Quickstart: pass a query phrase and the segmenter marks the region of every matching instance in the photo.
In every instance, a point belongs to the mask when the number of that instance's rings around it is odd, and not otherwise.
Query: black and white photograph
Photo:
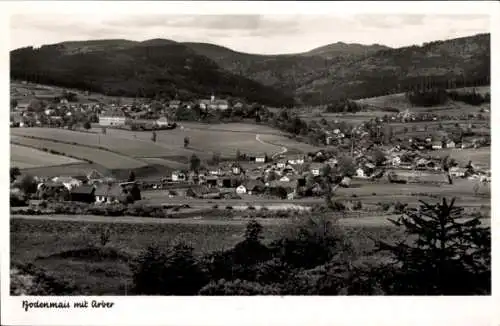
[[[492,292],[491,255],[491,168],[491,82],[492,16],[487,12],[346,12],[342,14],[329,10],[307,13],[270,10],[236,12],[110,11],[111,2],[100,11],[29,11],[10,14],[8,52],[9,144],[10,193],[8,271],[10,297],[37,297],[38,303],[23,303],[23,309],[37,309],[45,297],[97,297],[91,304],[110,308],[104,297],[233,296],[490,296]]]

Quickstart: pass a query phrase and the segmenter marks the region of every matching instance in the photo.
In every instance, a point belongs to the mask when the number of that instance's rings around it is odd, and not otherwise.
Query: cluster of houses
[[[11,110],[10,127],[69,127],[86,122],[97,123],[102,126],[111,126],[116,127],[134,124],[148,126],[153,125],[160,128],[169,126],[173,123],[167,117],[172,110],[183,108],[191,109],[196,106],[205,110],[219,110],[223,111],[232,108],[244,107],[244,103],[238,101],[232,105],[225,99],[218,99],[213,95],[208,99],[202,99],[195,101],[186,101],[172,100],[165,104],[153,103],[113,104],[107,105],[93,102],[85,103],[71,103],[65,98],[60,98],[56,104],[54,96],[37,96],[29,102],[21,101]]]
[[[230,106],[228,101],[224,99],[216,99],[214,95],[209,99],[202,99],[198,101],[190,101],[184,102],[177,100],[173,100],[158,110],[158,108],[154,109],[149,105],[143,105],[138,108],[132,107],[131,105],[118,107],[112,106],[102,111],[99,115],[99,124],[102,126],[114,126],[137,125],[151,128],[154,126],[160,128],[171,126],[171,123],[166,116],[169,111],[174,111],[182,107],[187,109],[191,109],[197,106],[204,110],[227,110]],[[243,104],[239,102],[234,105],[237,106],[242,106]]]
[[[97,171],[93,170],[86,175],[68,176],[62,176],[51,178],[35,178],[37,185],[35,197],[44,200],[51,200],[49,199],[91,203],[127,203],[136,201],[141,199],[140,188],[138,182],[118,182],[113,178],[105,177]],[[11,193],[17,193],[21,191],[18,183],[15,180],[11,186]]]
[[[98,113],[102,106],[94,103],[80,104],[70,104],[63,100],[57,104],[51,103],[43,105],[41,101],[35,100],[26,103],[18,103],[16,107],[11,110],[10,117],[10,127],[60,127],[71,126],[80,123],[88,122],[90,123],[98,121]]]

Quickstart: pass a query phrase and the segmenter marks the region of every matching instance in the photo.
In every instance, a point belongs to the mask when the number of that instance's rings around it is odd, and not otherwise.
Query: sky
[[[57,15],[12,15],[10,26],[11,35],[10,49],[69,41],[104,39],[124,39],[140,41],[156,38],[163,38],[181,42],[205,42],[225,46],[237,51],[261,54],[279,54],[304,52],[320,46],[338,42],[369,44],[381,44],[393,47],[398,47],[490,32],[489,15],[438,15],[410,14],[400,15],[363,14],[338,16],[330,15],[196,15],[131,15],[117,14],[97,15],[81,14],[77,15],[65,13]]]

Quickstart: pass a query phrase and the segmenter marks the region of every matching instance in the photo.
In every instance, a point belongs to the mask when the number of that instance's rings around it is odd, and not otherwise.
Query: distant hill
[[[379,51],[367,57],[353,60],[346,60],[340,64],[329,65],[328,71],[321,77],[301,84],[296,90],[296,94],[303,102],[316,104],[328,102],[343,97],[347,97],[355,99],[385,95],[421,87],[440,86],[449,88],[453,87],[476,86],[488,85],[490,81],[490,34],[482,34],[473,36],[428,43],[421,46],[413,46]]]
[[[199,54],[203,55],[213,60],[223,68],[236,74],[242,75],[266,85],[281,89],[287,92],[295,92],[297,88],[306,83],[312,82],[317,79],[322,77],[331,65],[342,64],[345,60],[359,59],[370,55],[382,49],[388,49],[388,47],[377,46],[368,46],[357,44],[352,44],[338,43],[315,49],[305,53],[280,55],[263,55],[238,52],[225,47],[206,43],[183,43]]]
[[[199,54],[209,57],[225,69],[232,72],[287,92],[294,92],[296,99],[299,103],[311,105],[325,104],[344,97],[356,99],[383,95],[408,89],[424,83],[436,85],[446,83],[455,78],[456,87],[482,85],[489,84],[490,70],[490,34],[482,34],[473,36],[429,43],[422,46],[413,46],[394,49],[380,45],[372,45],[348,44],[340,42],[317,48],[305,53],[292,55],[256,55],[237,52],[224,47],[202,43],[185,43]]]
[[[364,57],[369,56],[379,51],[384,50],[388,50],[392,48],[382,45],[377,44],[369,45],[365,45],[354,43],[349,44],[342,42],[339,42],[316,48],[300,55],[304,56],[320,56],[327,59],[331,59],[335,57],[344,56],[357,56]]]
[[[124,40],[105,40],[78,42],[65,42],[36,49],[30,48],[19,49],[11,52],[11,75],[16,78],[106,92],[112,95],[153,96],[159,93],[169,96],[177,94],[182,97],[205,96],[213,92],[219,95],[228,95],[275,106],[290,105],[293,101],[307,105],[325,104],[345,97],[355,99],[379,96],[423,86],[435,86],[456,87],[486,85],[490,83],[490,34],[481,34],[473,36],[394,49],[381,45],[370,45],[334,43],[303,53],[287,55],[261,55],[238,52],[225,47],[206,43],[178,43],[172,40],[156,39],[140,42]]]
[[[35,48],[29,47],[11,51],[11,77],[40,83],[89,90],[107,95],[152,97],[160,95],[172,98],[176,96],[182,99],[205,98],[213,94],[223,97],[228,96],[246,99],[250,102],[256,102],[273,106],[289,106],[293,104],[293,97],[281,91],[260,84],[243,76],[239,76],[221,68],[212,60],[197,53],[185,45],[171,41],[158,39],[141,42],[122,40],[89,41],[81,42],[67,42]]]

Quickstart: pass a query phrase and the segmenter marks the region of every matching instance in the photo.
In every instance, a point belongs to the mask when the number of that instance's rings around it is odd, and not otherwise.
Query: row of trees
[[[134,294],[141,295],[335,295],[343,294],[358,295],[382,294],[397,295],[456,295],[489,294],[491,290],[491,242],[490,229],[481,226],[478,218],[462,221],[464,210],[443,199],[439,204],[422,203],[419,209],[407,209],[406,214],[398,220],[390,220],[394,225],[403,229],[406,234],[401,242],[389,243],[377,241],[376,251],[386,255],[387,261],[373,265],[361,260],[352,244],[335,223],[322,218],[302,218],[285,229],[280,237],[270,243],[263,241],[263,226],[251,219],[246,228],[244,239],[229,250],[215,252],[199,257],[194,252],[192,248],[182,243],[166,248],[152,246],[143,251],[131,265],[133,273]]]

